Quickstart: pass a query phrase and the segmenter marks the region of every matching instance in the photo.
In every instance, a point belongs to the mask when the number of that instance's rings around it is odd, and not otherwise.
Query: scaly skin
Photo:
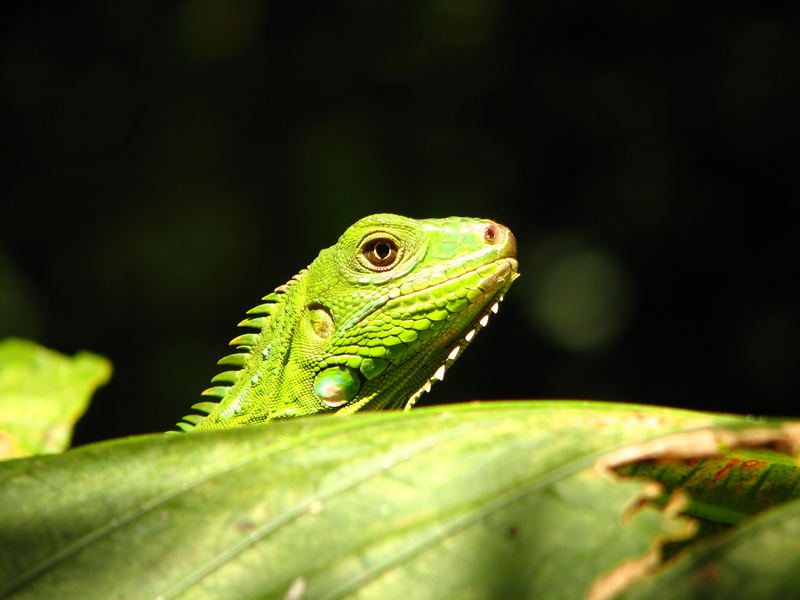
[[[218,384],[203,393],[220,398],[219,403],[203,402],[193,407],[209,416],[190,415],[179,426],[186,430],[216,429],[325,412],[352,413],[362,408],[379,409],[410,407],[433,381],[442,379],[445,371],[484,325],[517,275],[516,242],[511,231],[492,221],[458,217],[418,220],[390,214],[377,214],[362,219],[347,229],[335,245],[322,251],[309,267],[264,298],[266,302],[248,312],[252,316],[239,324],[259,330],[231,340],[238,352],[222,359],[218,363],[232,368],[211,380]]]

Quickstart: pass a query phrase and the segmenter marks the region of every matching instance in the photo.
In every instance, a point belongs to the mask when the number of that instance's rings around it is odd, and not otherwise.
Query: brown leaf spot
[[[236,522],[236,530],[243,532],[249,532],[255,529],[255,524],[252,520],[244,519]]]
[[[752,459],[745,461],[741,464],[741,469],[748,469],[752,468],[761,467],[767,464],[765,461],[761,461]]]
[[[714,563],[708,563],[696,570],[693,577],[700,583],[706,584],[714,582],[720,578],[723,572],[719,565]]]
[[[714,479],[718,481],[727,475],[731,470],[741,459],[734,457],[729,460],[727,464],[714,475]]]

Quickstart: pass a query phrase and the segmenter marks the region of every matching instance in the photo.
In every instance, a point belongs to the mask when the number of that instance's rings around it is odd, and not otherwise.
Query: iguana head
[[[419,220],[388,214],[377,214],[362,219],[347,229],[334,246],[323,250],[310,266],[266,298],[267,302],[250,312],[256,316],[241,323],[261,332],[238,337],[233,342],[241,351],[220,362],[241,368],[215,380],[229,385],[212,388],[206,392],[223,397],[219,404],[196,405],[210,413],[196,428],[207,429],[324,412],[351,413],[363,408],[377,409],[410,406],[442,376],[484,325],[517,275],[516,242],[509,229],[490,220],[455,217]]]

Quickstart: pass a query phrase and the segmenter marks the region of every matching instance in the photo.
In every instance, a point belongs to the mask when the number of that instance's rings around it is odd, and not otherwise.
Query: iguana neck
[[[305,293],[304,275],[309,271],[307,267],[264,298],[264,302],[247,312],[247,317],[239,323],[240,327],[258,329],[257,333],[246,333],[231,340],[230,345],[236,347],[236,353],[224,357],[216,364],[230,368],[211,379],[216,385],[204,391],[202,395],[219,398],[219,402],[194,405],[201,410],[206,409],[210,411],[203,422],[206,428],[213,424],[223,427],[297,416],[297,410],[293,405],[296,398],[286,367],[294,333],[297,329],[301,315]],[[253,403],[272,407],[268,414],[247,410]]]

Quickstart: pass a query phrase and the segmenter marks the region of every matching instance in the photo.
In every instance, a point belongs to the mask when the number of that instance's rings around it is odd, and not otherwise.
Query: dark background
[[[480,398],[597,398],[728,411],[797,415],[800,345],[796,204],[800,158],[800,20],[797,15],[753,6],[704,14],[667,2],[551,3],[476,1],[286,3],[131,0],[58,4],[28,3],[5,9],[0,44],[0,96],[5,152],[0,220],[0,335],[23,335],[66,353],[86,348],[112,358],[116,373],[77,428],[76,442],[168,428],[197,400],[244,311],[306,264],[356,219],[376,211],[419,217],[457,215],[490,217],[513,228],[520,242],[521,277],[494,321],[424,404]]]

